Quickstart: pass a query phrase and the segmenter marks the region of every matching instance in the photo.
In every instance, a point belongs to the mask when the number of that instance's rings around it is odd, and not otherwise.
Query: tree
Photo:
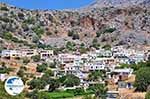
[[[24,72],[27,71],[27,68],[22,66],[23,67],[20,67],[19,71],[17,73],[18,76],[22,78],[22,79],[25,84],[28,79],[27,74]]]
[[[46,71],[46,70],[48,66],[46,63],[42,63],[42,64],[37,66],[36,70],[38,71],[36,72],[42,72]]]
[[[44,89],[44,88],[46,85],[46,81],[43,80],[39,78],[35,78],[33,79],[29,82],[28,83],[29,87],[30,85],[30,89]]]
[[[135,86],[138,91],[142,91],[142,92],[147,90],[147,89],[150,84],[150,75],[149,77],[150,73],[150,67],[142,67],[144,68],[140,68],[136,73],[136,75]]]
[[[31,99],[38,99],[38,90],[34,90],[31,92],[27,93],[27,95],[25,95]]]
[[[2,62],[1,65],[3,67],[0,67],[0,74],[5,74],[5,73],[9,74],[10,71],[14,71],[13,70],[12,68],[8,68],[6,67],[4,62]]]
[[[20,69],[17,73],[17,74],[19,77],[23,77],[24,75],[24,70]]]
[[[92,71],[89,75],[89,80],[95,81],[99,81],[99,79],[103,79],[104,77],[104,75],[102,71]]]
[[[49,83],[49,87],[48,91],[51,92],[53,92],[55,90],[57,90],[55,89],[59,87],[59,81],[55,79],[51,79]]]
[[[145,99],[150,99],[150,91],[147,91],[146,96],[145,94]]]
[[[45,81],[46,85],[49,85],[49,89],[47,89],[51,92],[55,90],[57,88],[58,88],[60,83],[59,82],[57,79],[53,79],[51,76],[55,75],[54,74],[51,70],[47,70],[43,76],[41,78],[42,81]]]
[[[34,55],[36,56],[32,56],[31,59],[33,59],[34,62],[39,62],[40,60],[40,55]]]
[[[51,76],[54,76],[54,74],[52,70],[46,70],[44,73],[44,74],[41,79],[45,80],[45,82],[46,80],[48,84],[49,83],[48,80]]]
[[[100,99],[105,99],[106,98],[106,94],[107,90],[105,85],[103,84],[93,84],[95,85],[90,85],[89,88],[91,90],[94,92],[95,92],[95,96],[100,98],[97,99],[102,98]]]
[[[62,84],[63,85],[67,87],[69,87],[78,86],[80,83],[80,79],[74,75],[70,74],[65,75],[67,76],[61,76],[63,77],[59,78],[59,80]]]
[[[98,44],[98,40],[96,39],[97,38],[93,39],[92,43],[92,47],[93,47],[97,49],[99,49],[100,44]]]
[[[29,63],[30,61],[27,57],[25,58],[23,58],[23,62],[25,65]]]

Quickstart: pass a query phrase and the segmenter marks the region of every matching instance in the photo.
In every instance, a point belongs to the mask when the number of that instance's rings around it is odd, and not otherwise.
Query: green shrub
[[[75,50],[75,43],[68,41],[66,44],[66,48],[71,51]]]
[[[4,74],[5,73],[9,74],[10,71],[14,71],[12,70],[14,69],[8,68],[4,66],[5,67],[0,68],[0,74]]]
[[[46,63],[44,63],[42,64],[37,66],[37,69],[36,67],[37,72],[42,72],[46,71],[46,70],[48,66]]]
[[[150,91],[148,91],[145,96],[145,99],[150,99]]]
[[[34,24],[35,23],[35,19],[32,17],[27,17],[29,18],[25,20],[24,23],[30,24]]]
[[[106,50],[110,50],[111,49],[111,45],[107,44],[102,47],[102,48]]]
[[[95,94],[96,97],[101,97],[103,99],[107,98],[106,97],[106,92],[107,90],[105,85],[103,84],[93,84],[95,85],[90,85],[88,89],[88,90],[92,90]]]
[[[68,36],[71,37],[73,36],[74,32],[72,31],[68,31]]]
[[[44,29],[43,29],[40,27],[35,27],[33,30],[37,35],[40,39],[42,35],[43,33],[44,35]]]
[[[61,83],[63,85],[67,87],[79,86],[78,85],[80,84],[80,80],[77,76],[70,74],[65,75],[67,76],[61,76],[63,77],[59,78],[59,80]]]
[[[27,57],[25,58],[23,58],[23,62],[24,64],[28,64],[30,61]]]
[[[100,32],[96,32],[96,37],[100,37],[102,33]]]
[[[40,55],[34,55],[36,56],[32,56],[31,59],[33,59],[34,62],[39,62],[40,60]]]
[[[14,37],[12,37],[11,41],[16,42],[14,43],[19,43],[20,42],[18,38]]]
[[[105,28],[104,33],[111,33],[115,31],[117,29],[115,28],[109,28],[107,29],[106,30]]]
[[[29,87],[30,85],[30,89],[44,89],[44,88],[46,85],[46,81],[43,80],[39,78],[35,78],[33,79],[29,82],[28,83]]]
[[[6,39],[7,40],[11,40],[13,37],[11,33],[9,32],[5,32],[4,34],[3,32],[2,38]]]
[[[138,91],[142,91],[142,92],[147,90],[150,84],[150,76],[147,75],[150,75],[150,71],[149,73],[150,69],[150,67],[143,67],[139,69],[136,73],[136,77],[135,84],[134,84],[136,88]]]
[[[100,44],[99,44],[97,39],[95,39],[97,38],[93,39],[92,43],[92,47],[97,48],[95,49],[99,49]]]

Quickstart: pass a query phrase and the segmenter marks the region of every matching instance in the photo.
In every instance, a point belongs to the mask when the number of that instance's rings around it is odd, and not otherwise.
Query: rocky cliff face
[[[88,9],[73,11],[59,11],[55,10],[51,11],[46,10],[44,11],[32,10],[27,10],[19,8],[13,7],[4,4],[0,4],[0,36],[1,44],[9,45],[10,44],[16,46],[16,42],[19,46],[33,45],[41,42],[47,45],[56,46],[64,46],[67,41],[72,41],[78,44],[83,43],[88,46],[92,44],[93,39],[97,39],[98,43],[102,45],[106,44],[115,45],[128,45],[132,46],[139,45],[150,45],[150,8],[145,6],[145,7],[139,5],[127,7],[105,7],[101,8],[94,6],[96,7]],[[113,5],[120,5],[119,0],[98,0],[96,4],[103,4],[103,2],[108,1]],[[141,0],[133,0],[134,1],[141,3]],[[120,0],[125,3],[126,0]],[[128,1],[133,1],[131,0],[127,0]],[[12,34],[11,36],[10,38],[10,34]],[[17,41],[15,39],[16,37]]]

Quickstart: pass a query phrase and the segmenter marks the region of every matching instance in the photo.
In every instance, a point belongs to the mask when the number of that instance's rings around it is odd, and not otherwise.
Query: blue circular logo
[[[24,84],[20,77],[15,76],[11,76],[13,77],[10,77],[6,80],[5,85],[5,89],[7,93],[14,96],[19,94],[23,91],[24,87]]]

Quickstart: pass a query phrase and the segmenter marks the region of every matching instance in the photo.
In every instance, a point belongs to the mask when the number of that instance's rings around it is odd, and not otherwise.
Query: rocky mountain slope
[[[118,7],[125,7],[129,6],[142,5],[146,5],[150,4],[150,0],[96,0],[95,2],[90,5],[90,7],[95,7],[93,8],[102,7],[111,7],[109,6]]]
[[[79,44],[83,43],[88,46],[90,46],[95,38],[99,44],[103,46],[107,44],[114,45],[127,45],[131,46],[142,45],[150,45],[150,8],[142,5],[118,7],[91,7],[95,5],[93,3],[88,9],[71,11],[67,10],[62,11],[54,10],[53,11],[47,10],[42,11],[40,10],[28,10],[14,7],[1,3],[0,6],[0,43],[2,47],[9,47],[11,48],[15,46],[21,47],[28,46],[32,47],[40,43],[47,45],[55,46],[59,47],[64,46],[67,41],[71,41]],[[120,5],[119,1],[123,2],[127,1],[125,0],[98,0],[96,5],[102,4],[106,1],[110,1],[113,5]],[[140,3],[142,3],[145,1],[137,0],[133,0]],[[112,3],[111,1],[116,1]],[[127,0],[128,1],[133,1],[131,0]]]

